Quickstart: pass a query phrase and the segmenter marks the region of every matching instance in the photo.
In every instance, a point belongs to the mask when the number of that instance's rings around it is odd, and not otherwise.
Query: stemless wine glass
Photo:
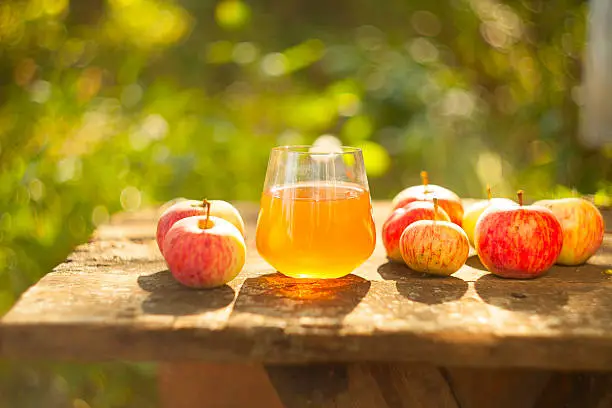
[[[351,147],[340,147],[327,150],[312,146],[284,146],[273,148],[270,156],[258,220],[256,236],[257,249],[262,257],[282,274],[297,278],[337,278],[347,275],[369,258],[374,249],[376,237],[369,191],[361,149]]]

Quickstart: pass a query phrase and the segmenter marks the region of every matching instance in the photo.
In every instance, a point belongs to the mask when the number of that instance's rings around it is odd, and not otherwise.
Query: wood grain
[[[352,275],[335,281],[296,281],[282,277],[258,256],[253,243],[256,206],[244,204],[239,206],[247,221],[249,259],[243,272],[225,287],[206,291],[189,290],[176,283],[168,272],[153,240],[157,210],[121,215],[97,231],[91,242],[77,248],[71,256],[26,292],[0,324],[1,355],[13,358],[47,358],[89,360],[117,359],[171,361],[190,359],[245,363],[416,362],[447,366],[506,367],[612,370],[612,276],[605,272],[612,268],[612,236],[608,231],[603,247],[588,264],[577,267],[554,267],[541,279],[529,281],[502,280],[489,275],[475,257],[451,278],[428,277],[414,272],[401,265],[388,263],[382,245],[378,245],[373,256]],[[374,214],[380,228],[390,208],[388,203],[375,203]],[[612,224],[609,210],[605,212],[608,229]]]
[[[465,408],[512,408],[535,407],[535,403],[541,399],[547,385],[551,380],[552,375],[550,371],[519,369],[483,369],[450,367],[441,369],[447,380],[460,407]]]
[[[205,407],[222,408],[250,407],[255,408],[283,408],[283,404],[272,386],[264,369],[261,365],[249,364],[231,364],[209,363],[176,362],[162,364],[158,370],[158,376],[160,399],[160,405],[165,408],[201,408]]]
[[[450,387],[437,368],[426,364],[384,364],[363,363],[359,364],[328,364],[297,366],[273,366],[267,368],[269,376],[285,407],[294,408],[425,408],[431,407],[442,408],[458,408]]]

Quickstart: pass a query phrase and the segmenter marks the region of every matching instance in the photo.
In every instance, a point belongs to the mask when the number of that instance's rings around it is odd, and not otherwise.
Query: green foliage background
[[[322,134],[335,134],[344,144],[363,146],[373,198],[390,198],[404,186],[417,183],[419,170],[428,169],[432,183],[448,186],[462,196],[482,196],[483,186],[489,182],[497,195],[510,195],[520,186],[532,199],[571,194],[572,190],[595,195],[599,204],[608,204],[612,189],[612,145],[587,150],[578,137],[581,61],[584,50],[587,3],[577,0],[498,0],[398,1],[345,0],[325,1],[270,0],[259,2],[196,0],[8,0],[0,3],[0,313],[6,312],[19,294],[66,257],[70,250],[117,210],[132,210],[179,196],[243,200],[258,200],[270,148],[276,145],[311,143]],[[0,405],[7,406],[87,407],[151,406],[155,402],[153,366],[114,364],[95,365],[43,364],[25,366],[5,361],[0,368]]]

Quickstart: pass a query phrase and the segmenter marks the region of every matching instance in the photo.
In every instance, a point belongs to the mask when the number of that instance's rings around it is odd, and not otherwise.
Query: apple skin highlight
[[[231,223],[218,217],[194,216],[179,220],[172,226],[166,235],[164,241],[163,252],[168,266],[175,279],[183,285],[194,288],[211,288],[220,286],[234,279],[244,266],[246,258],[246,246],[240,231]]]
[[[561,225],[550,210],[544,207],[534,205],[530,206],[508,205],[501,207],[490,207],[480,216],[475,229],[475,247],[482,264],[490,271],[499,276],[507,278],[528,279],[540,276],[555,263],[563,245],[563,234]]]
[[[488,208],[492,206],[501,206],[511,204],[516,204],[512,200],[504,198],[490,198],[490,199],[476,203],[466,210],[463,217],[462,226],[468,237],[470,242],[473,246],[475,245],[474,240],[475,227],[478,220],[482,213]]]
[[[403,207],[414,201],[421,201],[432,202],[437,201],[437,203],[447,214],[452,222],[461,227],[464,213],[462,202],[458,195],[446,188],[437,185],[429,184],[429,179],[427,171],[422,171],[420,173],[422,184],[409,187],[397,194],[392,201],[393,209],[395,210]]]
[[[163,246],[165,236],[174,223],[184,218],[192,216],[201,216],[207,214],[207,202],[210,207],[210,215],[224,219],[233,224],[240,232],[244,237],[245,233],[244,222],[237,209],[227,202],[220,200],[185,200],[172,205],[163,212],[158,221],[156,233],[156,239],[160,252],[164,255]]]
[[[403,190],[396,195],[392,202],[394,209],[401,208],[412,202],[419,201],[425,201],[432,202],[434,197],[438,198],[439,205],[449,216],[452,222],[460,226],[462,225],[463,213],[464,212],[461,200],[455,193],[443,187],[429,184],[409,187]]]

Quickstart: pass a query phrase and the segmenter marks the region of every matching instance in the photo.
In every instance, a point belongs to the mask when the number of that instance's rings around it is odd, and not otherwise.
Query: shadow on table
[[[572,266],[554,265],[544,274],[532,281],[539,283],[549,282],[554,286],[557,282],[566,283],[570,282],[575,283],[592,283],[599,284],[607,282],[612,282],[612,277],[605,272],[610,268],[610,264],[600,261],[606,252],[600,249],[597,254],[586,263]],[[466,261],[466,265],[489,274],[489,272],[477,256],[472,256]],[[517,280],[498,278],[502,281],[517,282],[529,280]],[[488,279],[492,279],[496,277],[492,275]]]
[[[569,297],[566,288],[560,288],[555,285],[551,285],[539,278],[539,281],[531,280],[517,280],[501,278],[491,274],[480,277],[475,283],[475,289],[483,301],[492,305],[505,309],[514,311],[527,312],[537,314],[552,314],[558,312],[568,303]]]
[[[333,279],[296,279],[287,277],[277,272],[247,279],[242,286],[238,295],[234,308],[234,313],[243,312],[282,317],[292,316],[297,317],[342,318],[353,310],[367,293],[371,282],[353,274],[341,278]]]
[[[402,264],[389,262],[382,265],[378,268],[378,272],[384,279],[396,281],[396,287],[398,292],[403,296],[410,300],[417,302],[431,305],[458,300],[464,295],[468,287],[468,283],[458,278],[451,276],[438,276],[417,272]]]
[[[218,288],[198,290],[185,287],[176,281],[168,270],[166,270],[147,275],[138,276],[137,282],[142,289],[150,293],[148,297],[142,302],[142,311],[147,314],[170,315],[178,316],[196,314],[223,308],[229,305],[233,300],[235,296],[235,291],[227,285]]]

